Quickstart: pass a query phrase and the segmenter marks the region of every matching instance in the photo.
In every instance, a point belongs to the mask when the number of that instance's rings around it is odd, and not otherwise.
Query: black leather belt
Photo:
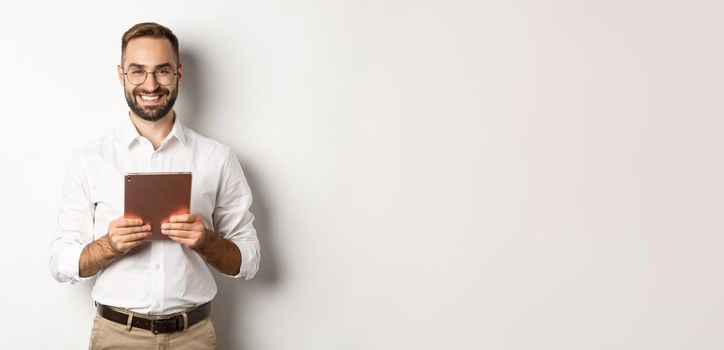
[[[184,329],[184,327],[188,328],[209,316],[211,308],[210,301],[191,310],[186,313],[186,323],[184,320],[184,314],[179,314],[174,316],[162,318],[148,318],[134,314],[131,322],[131,326],[149,330],[155,334],[176,332]],[[129,314],[115,310],[108,306],[97,303],[97,310],[99,315],[106,319],[120,324],[127,325],[128,323]]]

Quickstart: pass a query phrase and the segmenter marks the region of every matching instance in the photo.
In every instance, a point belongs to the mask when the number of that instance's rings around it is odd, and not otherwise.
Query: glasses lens
[[[140,84],[144,82],[146,77],[146,72],[141,69],[133,68],[129,70],[126,74],[128,81],[133,84],[136,85]]]
[[[173,79],[175,76],[174,72],[169,68],[162,68],[158,70],[157,70],[154,75],[158,83],[162,85],[170,85],[173,81]]]

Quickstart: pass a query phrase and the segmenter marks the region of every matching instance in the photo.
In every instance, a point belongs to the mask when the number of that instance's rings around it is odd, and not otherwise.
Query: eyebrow
[[[159,65],[156,65],[154,68],[156,69],[164,67],[169,67],[173,68],[172,64],[167,62]],[[130,63],[128,66],[128,68],[135,67],[144,68],[144,69],[148,66],[135,63]]]

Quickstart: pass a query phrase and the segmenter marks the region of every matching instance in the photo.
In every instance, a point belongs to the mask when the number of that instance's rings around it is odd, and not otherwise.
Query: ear
[[[177,78],[179,83],[181,82],[183,75],[183,66],[180,62],[178,65],[177,72]]]
[[[120,83],[122,87],[124,86],[124,82],[123,69],[120,64],[117,66],[118,78]]]

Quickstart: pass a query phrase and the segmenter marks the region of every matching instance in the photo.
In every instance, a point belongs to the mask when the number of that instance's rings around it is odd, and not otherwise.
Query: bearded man
[[[173,108],[183,76],[183,67],[179,59],[179,41],[168,27],[153,23],[139,23],[123,34],[121,46],[121,63],[116,70],[130,110],[121,126],[74,152],[64,183],[58,217],[58,229],[50,243],[49,264],[51,273],[57,281],[74,283],[93,277],[94,283],[91,294],[98,311],[92,327],[90,349],[216,349],[216,336],[210,310],[217,288],[210,267],[232,278],[251,279],[259,269],[260,248],[250,211],[252,196],[240,165],[231,148],[181,125]],[[160,228],[168,240],[149,240],[152,228],[150,222],[124,217],[124,174],[145,172],[192,172],[191,212],[172,216]]]

